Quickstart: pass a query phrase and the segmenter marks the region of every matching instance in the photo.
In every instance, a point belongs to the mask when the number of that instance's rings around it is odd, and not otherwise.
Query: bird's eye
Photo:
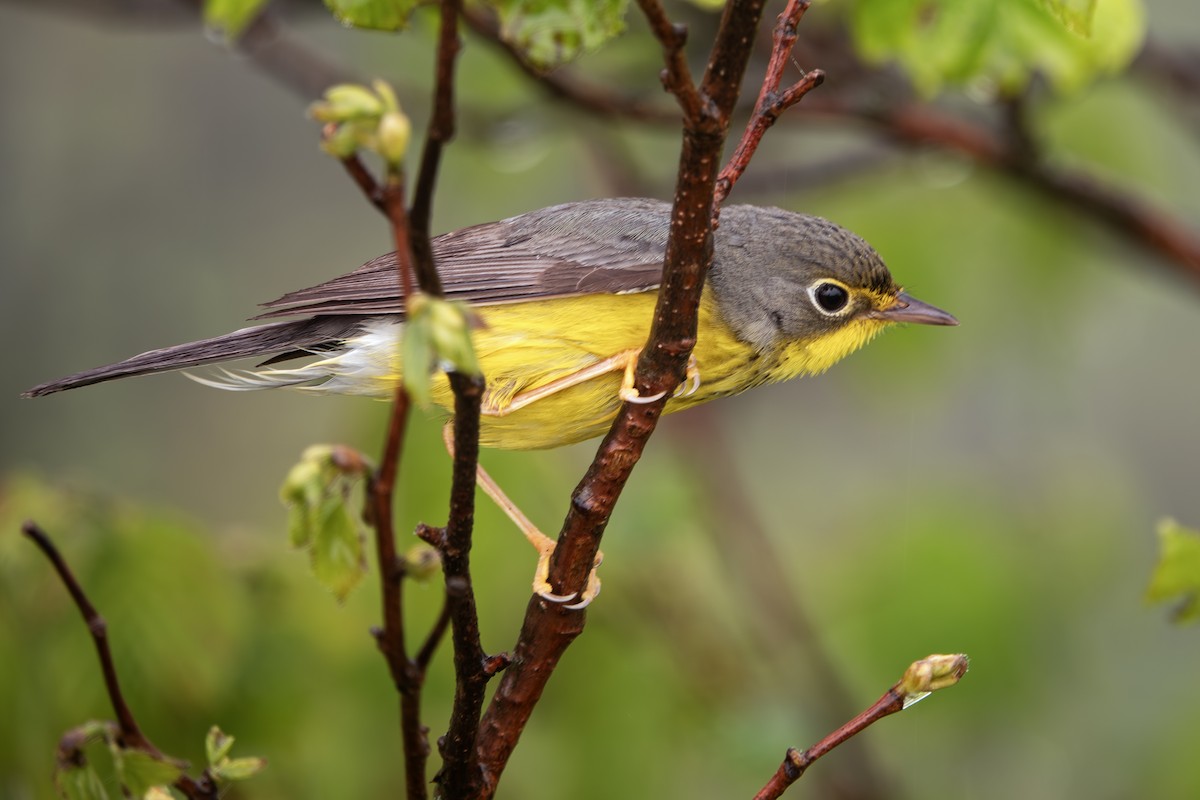
[[[846,308],[850,298],[848,290],[843,286],[836,283],[825,281],[815,285],[811,290],[813,300],[820,310],[828,314],[837,314]]]

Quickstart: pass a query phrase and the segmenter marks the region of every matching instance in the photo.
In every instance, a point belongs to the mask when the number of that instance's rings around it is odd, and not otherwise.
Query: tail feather
[[[34,387],[23,393],[22,397],[38,397],[119,378],[182,369],[248,357],[270,355],[273,361],[301,354],[305,351],[327,347],[354,334],[364,318],[360,316],[321,316],[304,320],[280,322],[245,328],[222,336],[150,351],[110,365],[88,370]]]

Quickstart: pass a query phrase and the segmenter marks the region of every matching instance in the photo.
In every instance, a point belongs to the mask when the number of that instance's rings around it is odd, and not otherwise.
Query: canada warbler
[[[448,233],[432,240],[434,257],[447,297],[474,304],[484,323],[471,337],[487,383],[481,418],[481,445],[506,449],[547,448],[583,440],[606,432],[623,400],[644,401],[633,388],[633,366],[648,335],[669,229],[670,205],[646,199],[610,199],[561,205]],[[824,219],[778,209],[744,206],[724,207],[714,238],[714,257],[700,305],[698,333],[686,385],[665,403],[668,413],[765,384],[826,370],[894,322],[955,325],[954,316],[903,293],[876,252],[858,236]],[[222,336],[152,351],[29,389],[24,395],[34,397],[122,377],[199,366],[249,357],[267,358],[255,367],[201,382],[236,390],[290,387],[316,392],[391,398],[404,370],[399,342],[405,325],[395,254],[379,256],[353,272],[267,303],[263,318],[299,315],[301,319],[256,325]],[[531,524],[481,469],[480,482],[542,553],[534,591],[556,601],[545,579],[552,543]],[[432,402],[449,412],[454,404],[447,380],[434,383]],[[600,586],[594,575],[578,606],[588,603]]]
[[[445,234],[433,240],[433,254],[448,298],[468,301],[477,308],[485,324],[473,333],[474,348],[487,381],[480,444],[503,449],[547,448],[584,440],[605,432],[620,406],[624,374],[648,336],[669,226],[669,204],[645,199],[608,199],[560,205]],[[955,317],[903,293],[876,252],[860,237],[824,219],[778,209],[736,205],[724,208],[714,239],[714,257],[702,300],[692,371],[694,391],[668,400],[666,413],[770,383],[825,370],[895,322],[956,325]],[[263,318],[303,315],[303,319],[257,325],[218,337],[161,349],[34,387],[23,396],[35,397],[123,377],[199,366],[249,357],[269,357],[257,367],[209,382],[238,390],[292,387],[308,391],[390,398],[402,374],[400,339],[404,316],[394,253],[388,253],[347,274],[267,303]],[[454,407],[448,384],[441,379],[434,388],[433,401],[445,410]],[[279,366],[304,355],[314,359],[298,367]]]

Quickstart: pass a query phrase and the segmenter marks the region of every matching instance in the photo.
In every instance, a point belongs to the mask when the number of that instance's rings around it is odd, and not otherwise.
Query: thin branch
[[[453,137],[456,129],[454,106],[454,70],[461,43],[458,36],[458,20],[461,9],[461,0],[443,0],[440,5],[440,21],[433,109],[428,127],[409,220],[415,264],[422,289],[428,294],[439,296],[443,294],[440,280],[433,262],[430,231],[434,190],[444,147]]]
[[[718,209],[744,171],[766,132],[786,109],[799,102],[807,93],[821,84],[825,76],[821,70],[810,70],[797,82],[780,93],[779,88],[785,70],[789,64],[797,38],[797,26],[810,4],[809,0],[789,0],[788,5],[778,18],[773,34],[773,49],[752,117],[734,153],[718,178],[714,206]]]
[[[455,677],[455,696],[447,734],[440,743],[444,766],[437,780],[445,797],[474,797],[478,792],[480,780],[476,749],[476,741],[486,686],[490,676],[485,667],[487,658],[482,648],[470,571],[470,555],[474,516],[476,470],[478,465],[480,409],[484,385],[482,378],[473,378],[456,373],[449,376],[455,397],[453,469],[449,519],[441,549],[453,643]]]
[[[675,426],[674,444],[686,462],[698,497],[706,504],[700,515],[710,521],[702,527],[710,537],[733,585],[732,591],[747,598],[751,606],[743,623],[765,652],[778,651],[781,641],[791,646],[809,666],[797,665],[793,659],[783,666],[789,675],[806,674],[821,688],[820,697],[810,698],[814,705],[809,713],[834,724],[853,713],[854,705],[851,693],[819,633],[791,589],[784,559],[764,527],[760,512],[743,482],[727,468],[735,458],[727,436],[710,404],[690,409],[682,425]],[[887,796],[880,769],[863,747],[839,774],[853,777],[856,800]],[[690,607],[677,613],[695,613]]]
[[[182,766],[183,762],[167,756],[152,743],[140,728],[123,694],[107,637],[107,624],[92,604],[67,563],[46,532],[33,521],[26,521],[22,526],[22,533],[37,546],[52,564],[62,583],[71,596],[89,631],[99,659],[107,694],[117,720],[117,726],[123,747],[142,751],[157,760],[173,762]],[[216,784],[206,777],[196,779],[181,773],[172,785],[192,800],[215,800],[218,796]]]
[[[503,38],[495,15],[480,6],[468,6],[463,12],[463,19],[471,30],[507,55],[516,66],[554,99],[568,103],[580,110],[605,120],[623,119],[649,123],[678,125],[680,117],[678,110],[655,103],[649,103],[613,91],[606,86],[587,82],[563,68],[547,71],[530,62],[522,50]]]
[[[444,598],[442,607],[438,617],[414,659],[414,662],[422,673],[426,671],[437,649],[449,628],[451,619],[450,614],[450,602],[448,596]]]
[[[1083,171],[1048,165],[1044,160],[1033,162],[1010,149],[1000,137],[982,126],[964,121],[923,105],[913,103],[888,109],[862,109],[822,97],[823,102],[804,107],[802,113],[841,119],[853,119],[871,123],[896,140],[908,144],[933,145],[965,154],[980,164],[1016,178],[1027,185],[1099,220],[1131,242],[1159,253],[1172,268],[1193,281],[1200,281],[1200,235],[1172,215],[1126,190],[1116,188]]]
[[[781,765],[760,791],[754,796],[754,800],[775,800],[817,760],[841,744],[847,741],[877,721],[907,708],[931,692],[954,685],[966,674],[968,661],[965,655],[934,655],[910,665],[903,678],[885,692],[874,704],[803,752],[789,748]]]
[[[685,113],[679,172],[661,287],[651,332],[638,364],[634,387],[644,396],[671,391],[681,379],[696,336],[699,299],[712,255],[712,203],[720,156],[763,6],[761,0],[733,0],[725,8],[700,91],[689,81],[682,52],[683,31],[668,22],[657,2],[639,2],[664,46],[667,86],[675,92]],[[575,493],[550,563],[549,580],[555,593],[567,595],[583,590],[613,508],[657,423],[665,400],[644,404],[625,403]],[[567,647],[582,630],[587,615],[532,597],[512,659],[481,722],[479,742],[484,798],[493,796],[502,772],[552,672]]]
[[[424,673],[408,656],[405,644],[403,587],[406,565],[397,552],[393,515],[394,494],[400,457],[406,432],[410,406],[408,394],[401,383],[395,391],[383,454],[379,466],[370,477],[368,489],[371,502],[370,520],[374,533],[381,586],[381,608],[383,627],[374,631],[378,646],[385,659],[394,685],[400,697],[400,724],[404,755],[407,796],[410,800],[424,800],[427,796],[425,774],[430,748],[426,728],[421,724],[420,705]]]
[[[107,624],[91,603],[71,570],[47,534],[34,521],[27,521],[22,526],[22,531],[43,553],[51,563],[75,603],[91,635],[100,663],[107,693],[116,717],[121,735],[127,746],[145,751],[157,757],[163,755],[141,731],[122,693],[107,636]]]
[[[362,161],[359,155],[356,153],[339,160],[347,173],[360,189],[367,200],[387,217],[389,212],[384,199],[384,191]],[[327,137],[333,134],[335,127],[332,123],[327,125],[323,134]]]
[[[638,0],[638,4],[650,25],[652,31],[660,43],[664,54],[665,67],[661,74],[662,83],[667,90],[676,97],[686,120],[693,121],[699,119],[703,112],[701,95],[693,81],[684,50],[687,37],[687,27],[671,22],[658,0]]]
[[[290,33],[278,15],[268,7],[249,25],[233,46],[261,71],[289,89],[300,98],[307,100],[320,95],[327,89],[336,84],[360,82],[349,69],[328,59]]]

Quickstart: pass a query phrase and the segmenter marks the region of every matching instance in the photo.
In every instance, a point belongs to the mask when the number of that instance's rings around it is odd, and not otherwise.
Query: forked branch
[[[160,761],[170,761],[186,766],[162,753],[141,730],[122,692],[107,636],[107,624],[90,601],[71,569],[46,532],[32,520],[22,524],[22,533],[33,542],[49,560],[82,616],[92,638],[99,659],[107,693],[115,714],[122,747],[140,751]],[[205,774],[197,779],[181,773],[172,785],[191,800],[215,800],[218,796],[217,784]]]

